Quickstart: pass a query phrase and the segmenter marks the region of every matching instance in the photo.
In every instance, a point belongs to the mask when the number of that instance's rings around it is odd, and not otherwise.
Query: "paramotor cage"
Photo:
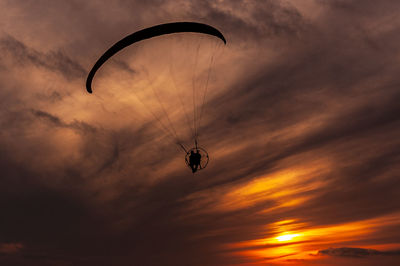
[[[205,169],[208,164],[209,160],[209,156],[206,150],[200,147],[196,147],[198,148],[193,148],[187,151],[185,158],[185,162],[188,167],[190,168],[189,159],[191,152],[195,152],[193,153],[199,152],[201,156],[200,164],[198,170]]]

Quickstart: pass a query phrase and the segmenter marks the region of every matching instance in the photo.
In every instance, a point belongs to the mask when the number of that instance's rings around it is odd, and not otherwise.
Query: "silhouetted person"
[[[195,154],[192,150],[190,153],[189,160],[189,165],[192,170],[193,173],[195,173],[200,165],[201,159],[201,153],[200,155],[199,151],[198,149],[196,153]]]

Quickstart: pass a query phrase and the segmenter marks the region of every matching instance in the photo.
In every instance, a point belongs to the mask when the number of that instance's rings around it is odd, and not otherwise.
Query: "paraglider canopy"
[[[194,32],[216,36],[220,39],[226,44],[226,40],[222,33],[215,28],[209,25],[200,23],[192,22],[176,22],[172,23],[162,24],[141,30],[127,36],[121,40],[116,43],[110,48],[100,57],[91,70],[87,78],[86,84],[86,88],[89,93],[92,93],[92,81],[96,72],[107,60],[120,51],[126,47],[137,42],[154,37],[162,35],[175,33],[186,32]]]

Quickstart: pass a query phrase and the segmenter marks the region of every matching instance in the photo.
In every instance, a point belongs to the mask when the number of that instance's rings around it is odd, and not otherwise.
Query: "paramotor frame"
[[[208,164],[209,160],[209,156],[207,152],[204,148],[199,147],[195,147],[187,151],[185,158],[185,162],[188,167],[190,168],[189,158],[191,153],[192,152],[197,153],[195,152],[199,152],[201,156],[200,164],[198,170],[205,169]]]

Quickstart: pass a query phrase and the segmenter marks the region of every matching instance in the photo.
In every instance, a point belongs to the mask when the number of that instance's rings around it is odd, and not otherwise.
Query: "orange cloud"
[[[356,222],[317,227],[294,220],[285,220],[276,222],[266,226],[271,236],[263,239],[259,239],[229,244],[224,247],[229,250],[238,250],[236,251],[230,251],[234,254],[248,258],[252,258],[256,261],[262,261],[266,258],[279,262],[285,261],[288,259],[317,259],[309,255],[312,254],[317,255],[318,250],[332,246],[344,245],[347,243],[358,242],[363,239],[366,240],[373,237],[375,232],[382,226],[399,225],[400,213],[374,218]],[[400,244],[392,245],[358,245],[358,247],[374,249],[375,248],[392,249],[399,248]]]

